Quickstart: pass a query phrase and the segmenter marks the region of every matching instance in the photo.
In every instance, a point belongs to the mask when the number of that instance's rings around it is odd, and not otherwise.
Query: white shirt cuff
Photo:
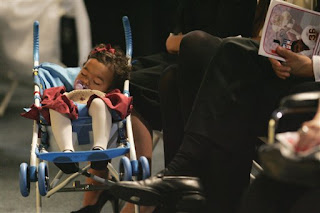
[[[316,82],[320,81],[320,56],[316,55],[315,54],[312,58],[313,63],[313,67],[314,77]]]

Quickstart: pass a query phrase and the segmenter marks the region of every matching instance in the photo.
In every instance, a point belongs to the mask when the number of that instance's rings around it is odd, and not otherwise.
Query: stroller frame
[[[122,148],[116,148],[111,150],[121,149],[121,152],[116,152],[116,154],[112,155],[117,157],[129,153],[130,155],[130,161],[128,157],[124,156],[120,159],[120,172],[118,173],[111,163],[108,163],[108,169],[113,178],[112,180],[102,178],[98,176],[91,174],[87,171],[90,167],[90,165],[86,165],[77,172],[72,174],[59,184],[59,182],[64,173],[60,170],[50,184],[47,164],[46,160],[41,155],[45,156],[47,152],[42,146],[41,135],[43,125],[40,119],[39,123],[36,119],[33,123],[33,128],[30,158],[30,164],[25,163],[21,163],[19,175],[20,189],[22,196],[27,197],[30,191],[30,183],[35,181],[36,189],[36,208],[37,212],[41,212],[41,196],[49,197],[58,192],[91,191],[95,190],[108,189],[114,184],[114,181],[138,179],[144,179],[150,177],[150,169],[148,161],[144,156],[141,157],[137,160],[133,136],[131,120],[131,116],[129,114],[124,120],[117,122],[118,130],[118,141],[122,144]],[[33,60],[34,66],[33,70],[34,82],[34,105],[39,108],[41,104],[41,87],[38,70],[40,64],[39,61],[39,22],[35,20],[33,27],[34,31],[33,50]],[[132,51],[132,38],[130,25],[128,17],[124,16],[122,19],[125,33],[126,47],[126,55],[129,60],[129,65],[131,65]],[[99,185],[81,184],[80,181],[75,181],[72,187],[64,187],[80,175],[83,175],[103,184]],[[129,96],[129,80],[125,80],[123,92],[125,96]],[[114,211],[120,211],[115,206]],[[136,205],[136,212],[139,211]],[[107,153],[108,150],[102,151]],[[111,137],[114,138],[115,134]]]

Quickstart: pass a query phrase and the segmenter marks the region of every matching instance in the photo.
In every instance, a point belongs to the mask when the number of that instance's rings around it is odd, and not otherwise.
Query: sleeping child
[[[39,112],[51,126],[53,134],[59,148],[63,152],[75,152],[72,141],[72,131],[71,120],[78,118],[78,110],[77,103],[86,104],[89,114],[92,118],[93,143],[92,150],[105,150],[107,147],[113,119],[123,119],[130,113],[132,106],[132,97],[128,97],[122,94],[118,88],[122,88],[125,80],[129,78],[129,74],[131,68],[128,63],[128,59],[120,49],[116,48],[112,48],[110,44],[100,44],[92,50],[74,82],[74,90],[70,92],[66,92],[65,86],[58,87],[54,87],[44,90],[41,103],[41,107],[32,106],[29,112],[22,114],[22,116],[33,119],[39,119]],[[73,173],[78,171],[78,163],[55,163],[64,173]],[[107,161],[92,161],[91,168],[98,170],[102,170],[106,168]]]

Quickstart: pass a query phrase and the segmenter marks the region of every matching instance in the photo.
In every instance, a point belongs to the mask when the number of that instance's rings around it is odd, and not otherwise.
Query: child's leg
[[[72,129],[71,120],[66,116],[54,110],[49,109],[52,131],[57,144],[58,144],[60,150],[63,151],[72,151],[73,153],[74,149],[72,139]],[[70,174],[74,173],[78,171],[78,163],[55,163],[56,166],[61,169],[64,173],[69,174]]]
[[[71,120],[66,116],[54,110],[49,109],[52,131],[55,139],[59,147],[60,151],[74,151],[74,148],[72,142],[72,131]]]
[[[112,118],[108,108],[106,104],[99,98],[95,98],[92,102],[89,109],[89,114],[92,118],[93,139],[94,140],[93,144],[93,148],[99,148],[106,149],[108,144],[109,136],[110,138],[110,133],[112,122]]]
[[[137,157],[138,158],[144,155],[148,160],[151,167],[152,150],[153,146],[153,144],[152,137],[150,132],[146,125],[142,120],[144,119],[135,112],[133,112],[131,116],[133,134],[134,138],[135,145]]]
[[[133,129],[133,134],[135,142],[137,157],[144,156],[148,158],[151,164],[152,150],[152,138],[150,133],[148,129],[145,125],[135,113],[133,113],[131,117],[132,121]],[[83,204],[84,208],[89,207],[87,206],[96,204],[102,191],[88,191],[84,193],[84,197]],[[134,205],[132,204],[127,203],[127,205],[123,208],[122,212],[125,213],[130,212],[134,212]],[[107,177],[107,173],[104,171],[99,171],[91,169],[90,172],[91,173],[99,176],[105,178]],[[141,207],[141,212],[145,213],[148,212],[152,212],[154,208],[155,207]],[[86,183],[89,184],[95,184],[93,185],[100,184],[90,178],[86,178]],[[78,211],[81,212],[82,209]]]

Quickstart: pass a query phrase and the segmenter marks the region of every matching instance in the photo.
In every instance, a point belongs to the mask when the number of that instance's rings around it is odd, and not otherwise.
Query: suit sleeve
[[[312,58],[313,66],[314,77],[316,82],[320,81],[320,56],[316,55],[315,54]]]

